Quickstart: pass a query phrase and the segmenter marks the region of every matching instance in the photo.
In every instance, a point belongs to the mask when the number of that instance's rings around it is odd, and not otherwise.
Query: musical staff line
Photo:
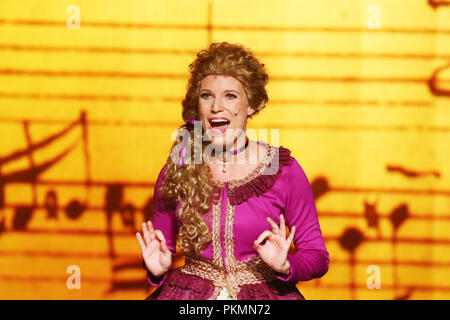
[[[317,210],[319,218],[340,218],[365,219],[364,212],[354,212],[352,213],[348,212],[326,211],[321,211]],[[412,220],[418,220],[443,221],[450,220],[450,214],[441,214],[437,215],[429,214],[410,214],[409,217]],[[90,205],[85,207],[85,209],[93,213],[97,213],[104,212],[105,207],[100,205],[96,206],[94,205]],[[4,205],[3,208],[8,209],[15,209],[18,207],[26,205],[24,204],[13,204],[9,203]],[[377,212],[379,219],[390,219],[390,213],[383,213]],[[33,206],[36,210],[47,210],[45,204],[37,204]],[[61,211],[65,210],[65,207],[60,205],[61,206],[55,206],[55,209]],[[141,208],[137,207],[136,210],[143,210],[144,207]]]
[[[108,235],[108,231],[104,230],[71,229],[52,229],[32,228],[24,230],[10,230],[9,233],[38,234],[57,235],[74,236],[72,235],[93,236],[98,236],[103,237]],[[450,239],[418,238],[404,237],[400,237],[395,240],[399,243],[417,244],[436,245],[438,244],[443,245],[450,245]],[[113,237],[135,237],[135,232],[131,231],[111,230],[110,232]],[[373,238],[367,237],[364,240],[365,242],[382,243],[386,242],[391,243],[393,238],[383,237]],[[324,236],[325,242],[340,242],[340,236]]]
[[[51,276],[22,276],[16,275],[12,276],[8,275],[0,275],[0,280],[5,281],[30,282],[58,282],[65,283],[67,279],[65,277]],[[417,285],[409,284],[399,285],[395,287],[389,284],[383,284],[382,288],[388,290],[397,289],[401,289],[405,290],[412,289],[415,291],[450,291],[450,286]],[[321,283],[320,287],[327,289],[348,289],[347,284],[337,283]],[[110,282],[110,279],[97,277],[83,277],[83,281],[90,283],[99,283]],[[137,286],[132,289],[147,288],[145,276],[140,281],[129,281]],[[368,289],[366,284],[355,284],[355,289],[368,290]],[[315,283],[299,282],[299,285],[312,288]]]
[[[328,218],[346,218],[365,219],[364,212],[358,213],[354,212],[354,213],[347,212],[327,211],[323,211],[317,210],[319,217]],[[410,214],[409,217],[412,220],[430,220],[434,221],[443,220],[450,220],[450,214],[439,215],[427,214]],[[390,213],[383,213],[377,212],[379,219],[390,219]]]
[[[65,283],[68,279],[65,277],[51,276],[30,276],[8,275],[4,275],[0,274],[0,281],[13,281],[28,282],[32,283],[37,282],[56,282]],[[83,282],[92,283],[107,283],[111,282],[111,278],[106,278],[83,276]],[[143,281],[144,284],[141,286],[145,286],[145,277]]]
[[[61,52],[101,53],[134,54],[146,54],[188,55],[193,56],[198,52],[196,50],[182,49],[169,49],[147,48],[112,47],[99,47],[53,46],[31,45],[5,44],[0,44],[0,50],[23,51]],[[263,57],[272,57],[287,58],[291,57],[300,58],[336,58],[340,59],[344,58],[351,59],[413,59],[421,60],[450,59],[450,54],[401,53],[355,53],[351,52],[347,53],[339,52],[310,52],[304,51],[298,52],[282,51],[284,52],[268,51],[255,51],[255,55]]]
[[[0,256],[6,256],[11,257],[20,256],[37,258],[40,257],[63,258],[70,258],[93,259],[110,259],[109,253],[95,252],[79,252],[57,251],[44,251],[40,250],[34,251],[30,250],[14,251],[0,251]],[[121,253],[119,258],[128,259],[137,259],[136,254],[131,254]]]
[[[42,70],[20,69],[0,69],[0,75],[11,76],[28,76],[51,77],[106,77],[117,78],[150,79],[152,78],[179,79],[188,80],[188,74],[146,72],[106,71],[82,70]],[[414,77],[407,78],[403,77],[367,77],[345,76],[336,77],[330,76],[326,77],[322,76],[274,76],[269,77],[271,81],[304,82],[341,82],[364,83],[397,83],[420,84],[429,84],[430,79]],[[440,83],[450,83],[450,79],[441,79]]]
[[[110,180],[112,181],[100,180],[92,180],[88,182],[83,180],[38,180],[35,182],[37,185],[66,186],[86,186],[88,185],[98,187],[105,187],[115,185],[120,185],[125,187],[146,188],[154,188],[155,184],[155,181],[148,182],[144,181],[118,181]],[[22,183],[25,184],[30,184],[28,183]]]
[[[70,252],[66,251],[30,250],[12,251],[0,250],[0,256],[9,257],[15,257],[19,256],[36,258],[43,257],[58,258],[62,259],[67,258],[96,259],[109,259],[109,254],[106,252]],[[429,267],[450,267],[450,262],[444,261],[428,261],[406,260],[398,261],[398,265],[406,266]],[[369,259],[358,259],[356,262],[357,265],[391,265],[391,260]],[[119,258],[132,260],[137,259],[136,254],[121,253]],[[350,260],[346,259],[333,258],[331,261],[332,264],[348,264]],[[182,259],[182,257],[178,252],[178,257]]]
[[[99,100],[112,101],[132,101],[153,102],[160,101],[181,103],[184,97],[172,97],[164,96],[160,97],[150,96],[120,95],[77,94],[59,93],[60,94],[50,93],[45,94],[39,93],[26,93],[0,92],[0,98],[34,99],[47,100],[79,100],[83,101],[88,100],[95,101]],[[277,104],[297,104],[320,105],[347,107],[357,106],[374,107],[387,106],[392,107],[396,106],[407,107],[433,107],[434,103],[431,101],[416,101],[412,100],[408,101],[404,101],[400,100],[396,101],[392,100],[365,100],[331,99],[318,100],[298,99],[270,99],[269,103],[272,105]]]
[[[349,193],[372,193],[395,194],[431,195],[435,195],[450,196],[450,190],[424,190],[416,189],[372,188],[363,187],[359,188],[349,187],[341,187],[330,187],[328,192]],[[153,188],[155,184],[155,181],[148,182],[142,181],[111,181],[93,180],[89,182],[91,186],[105,187],[109,185],[122,185],[125,187],[132,187]],[[51,185],[58,186],[56,185],[69,186],[86,186],[88,182],[80,180],[79,181],[73,180],[46,180],[42,179],[35,182],[38,185]]]
[[[250,32],[298,32],[337,33],[392,33],[445,35],[450,34],[450,29],[422,28],[412,29],[414,28],[398,28],[385,26],[380,29],[371,29],[364,27],[338,27],[316,26],[279,26],[257,25],[219,25],[215,24],[211,26],[213,31],[236,31],[241,32],[245,31]],[[123,22],[112,22],[90,21],[83,20],[83,27],[95,27],[121,29],[153,29],[190,30],[208,30],[208,23],[204,24],[162,24]],[[54,27],[67,28],[66,20],[42,20],[20,19],[0,19],[0,25],[14,25],[37,26],[50,26]]]
[[[417,285],[415,284],[400,284],[396,286],[389,284],[382,284],[382,289],[396,290],[397,289],[420,291],[450,291],[450,286]],[[321,282],[320,285],[320,289],[348,289],[348,284],[337,283]],[[355,284],[354,289],[368,290],[366,282],[363,284]],[[303,286],[313,287],[314,285],[313,283],[301,282],[299,283]]]
[[[352,193],[372,193],[395,194],[403,194],[426,195],[437,195],[450,196],[450,190],[437,190],[427,189],[429,190],[412,189],[378,188],[369,188],[365,187],[363,188],[341,187],[334,187],[330,189],[335,192]]]
[[[450,239],[441,239],[425,238],[421,238],[401,237],[403,238],[398,238],[396,239],[397,243],[421,244],[427,244],[432,245],[441,244],[446,245],[450,245]],[[374,243],[381,242],[387,242],[392,243],[392,238],[385,237],[381,237],[375,238],[365,237],[363,242],[376,242]],[[324,239],[326,241],[341,241],[340,236],[325,236]]]
[[[109,254],[100,252],[78,252],[56,251],[46,251],[38,250],[40,251],[23,250],[19,251],[15,250],[16,251],[0,251],[0,256],[7,257],[18,257],[49,258],[64,259],[69,258],[92,259],[105,259],[109,260]],[[425,267],[430,268],[450,267],[450,262],[434,261],[403,260],[398,262],[399,267],[400,266]],[[356,265],[377,265],[381,266],[386,265],[391,265],[391,261],[387,260],[371,259],[359,259],[355,261]],[[340,264],[349,265],[349,259],[338,259],[334,258],[330,261],[333,265]],[[136,258],[136,254],[121,253],[119,258],[132,260]]]
[[[434,261],[426,261],[406,260],[401,261],[397,261],[397,265],[402,266],[425,267],[429,268],[438,267],[446,267],[444,268],[450,267],[450,262]],[[359,259],[355,261],[355,265],[377,265],[382,266],[384,265],[391,266],[392,262],[390,260],[368,259]],[[340,259],[332,258],[330,261],[331,264],[342,264],[347,265],[351,262],[347,259]],[[0,255],[2,254],[0,251]]]
[[[450,133],[450,127],[441,127],[417,125],[354,125],[308,124],[263,123],[258,125],[259,128],[295,130],[319,130],[342,131],[414,131],[425,132]],[[88,125],[113,126],[125,126],[148,127],[170,127],[176,129],[181,125],[181,122],[161,121],[113,120],[89,120]],[[69,120],[45,119],[29,120],[35,124],[67,124]],[[23,122],[23,119],[5,118],[0,118],[0,122]]]

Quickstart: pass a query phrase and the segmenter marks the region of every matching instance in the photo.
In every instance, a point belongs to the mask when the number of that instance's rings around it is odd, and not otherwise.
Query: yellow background
[[[116,258],[109,257],[104,206],[106,184],[124,182],[123,201],[137,207],[136,228],[143,219],[141,210],[153,193],[153,184],[168,154],[171,134],[181,123],[181,100],[185,92],[189,66],[197,51],[216,41],[239,42],[254,50],[267,67],[270,77],[268,107],[249,123],[249,129],[280,129],[280,144],[291,149],[312,183],[321,177],[327,180],[329,191],[316,199],[320,223],[331,258],[329,272],[321,279],[297,284],[307,299],[392,299],[404,296],[411,299],[450,299],[450,139],[450,70],[439,73],[435,83],[448,94],[434,95],[429,88],[429,81],[436,70],[447,65],[450,59],[450,6],[431,7],[426,0],[344,1],[255,0],[63,1],[2,0],[0,6],[0,158],[28,147],[23,121],[27,120],[31,142],[41,141],[79,118],[82,111],[86,111],[89,161],[86,161],[81,126],[77,126],[62,138],[34,152],[31,159],[25,156],[0,166],[2,175],[43,163],[77,142],[77,146],[60,161],[40,175],[35,183],[7,183],[4,188],[5,204],[0,213],[6,227],[0,233],[0,299],[143,299],[151,291],[141,267],[115,271],[113,267],[125,261],[140,261],[140,250],[133,232],[123,224],[117,212],[112,217]],[[354,268],[349,264],[350,254],[340,246],[339,239],[347,228],[357,228],[367,238],[354,252]],[[14,230],[12,226],[16,206],[32,204],[34,194],[37,206],[25,230]],[[408,206],[409,216],[398,229],[395,249],[390,213],[402,203]],[[45,194],[53,189],[58,195],[58,220],[49,220],[43,206]],[[76,220],[67,219],[63,208],[74,198],[86,203],[89,209]],[[364,201],[377,204],[380,232],[368,226],[364,213]],[[75,264],[81,268],[81,289],[68,290],[66,268]],[[380,267],[381,289],[369,290],[366,283],[370,264]],[[81,15],[80,28],[69,28],[73,23],[67,10],[70,5],[79,6]],[[378,5],[380,29],[371,29],[373,18],[367,11],[369,5]],[[111,290],[113,282],[141,282],[141,287]],[[386,170],[390,165],[425,174],[414,177]],[[87,171],[93,186],[86,190]]]

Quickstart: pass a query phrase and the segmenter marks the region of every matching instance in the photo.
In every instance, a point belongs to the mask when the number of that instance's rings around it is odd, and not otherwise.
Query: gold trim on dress
[[[252,171],[246,176],[242,178],[227,181],[227,186],[229,191],[239,187],[253,180],[261,175],[267,167],[269,167],[273,160],[275,154],[276,148],[273,147],[263,142],[259,142],[266,147],[264,157],[259,163],[256,168]],[[217,187],[221,189],[225,188],[225,182],[213,182],[212,184]]]
[[[184,266],[179,269],[186,274],[195,275],[205,279],[213,281],[215,289],[210,299],[216,299],[220,293],[222,288],[226,287],[233,299],[236,300],[242,285],[247,284],[254,284],[268,282],[275,279],[275,275],[272,269],[258,256],[254,256],[244,260],[237,260],[235,256],[234,243],[234,233],[233,229],[235,212],[235,206],[230,204],[227,198],[224,242],[225,248],[225,267],[222,262],[220,236],[221,201],[216,204],[213,209],[213,261],[197,256],[186,256]]]
[[[225,260],[224,266],[222,255],[221,237],[222,195],[220,199],[213,207],[212,236],[213,254],[212,261],[198,256],[186,256],[185,261],[185,265],[179,269],[185,273],[195,275],[213,281],[215,289],[210,299],[216,299],[220,293],[223,287],[226,287],[233,299],[237,299],[239,293],[242,285],[247,284],[254,284],[268,282],[275,279],[275,275],[272,269],[257,255],[244,260],[238,260],[235,256],[234,231],[233,231],[235,211],[236,207],[230,204],[230,198],[227,197],[224,232]],[[229,197],[232,190],[241,186],[260,176],[266,168],[270,166],[276,153],[276,149],[267,144],[261,142],[266,148],[264,157],[258,165],[250,174],[243,178],[227,181],[227,193]],[[223,190],[225,187],[225,183],[212,183]]]
[[[212,234],[213,242],[212,240],[213,248],[213,264],[215,265],[223,268],[223,262],[221,254],[221,242],[220,238],[221,226],[220,219],[221,221],[221,207],[222,203],[223,202],[219,201],[215,204],[213,208]]]
[[[240,261],[239,265],[235,266],[232,272],[220,267],[213,265],[209,260],[202,258],[190,256],[187,256],[185,260],[185,265],[180,267],[180,271],[184,273],[197,276],[212,281],[215,287],[216,287],[213,294],[210,298],[215,300],[223,287],[226,287],[234,299],[236,299],[241,286],[247,284],[256,284],[268,282],[275,279],[275,275],[272,269],[258,257],[254,257],[245,261]]]

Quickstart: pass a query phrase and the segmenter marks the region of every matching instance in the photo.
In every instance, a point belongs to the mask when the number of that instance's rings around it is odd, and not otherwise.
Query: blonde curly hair
[[[254,110],[252,117],[265,107],[268,97],[265,87],[268,81],[268,76],[263,65],[250,50],[239,44],[223,43],[212,43],[207,50],[198,51],[196,58],[189,66],[190,77],[188,81],[186,95],[182,102],[182,116],[185,121],[192,120],[199,120],[198,103],[201,81],[205,77],[209,75],[223,75],[232,76],[241,82],[245,90],[250,107]],[[203,218],[211,209],[214,189],[209,168],[203,160],[200,165],[194,163],[194,152],[190,152],[190,159],[180,166],[178,162],[174,162],[170,155],[166,163],[166,173],[161,189],[163,196],[168,200],[181,203],[178,213],[181,221],[181,226],[178,240],[181,248],[186,255],[193,252],[200,255],[205,243],[211,240],[209,229]],[[202,141],[202,136],[198,137],[192,126],[186,124],[179,128],[188,130],[191,150],[198,148],[198,144],[194,145],[194,141]],[[179,143],[175,142],[171,149],[171,155],[175,148]],[[206,143],[202,142],[201,149],[205,149]]]

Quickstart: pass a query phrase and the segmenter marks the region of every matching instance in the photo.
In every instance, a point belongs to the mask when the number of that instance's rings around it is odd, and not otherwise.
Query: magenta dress
[[[317,215],[313,194],[307,177],[296,159],[290,156],[288,148],[266,145],[265,157],[247,177],[215,185],[216,195],[211,211],[203,217],[213,237],[200,256],[185,256],[185,265],[168,271],[163,276],[156,278],[147,270],[148,280],[151,285],[159,287],[146,299],[204,300],[217,298],[225,287],[232,299],[245,300],[300,300],[305,299],[297,288],[295,283],[321,277],[328,271],[329,255],[325,246]],[[279,225],[280,214],[284,214],[286,225],[290,228],[296,226],[294,241],[297,253],[286,256],[291,266],[289,277],[274,271],[264,263],[252,246],[254,242],[264,230],[273,230],[265,218],[269,217]],[[163,231],[168,247],[174,257],[176,250],[176,237],[180,227],[180,223],[177,213],[180,204],[166,205],[158,191],[163,182],[165,171],[164,165],[155,184],[153,220],[154,228]]]

